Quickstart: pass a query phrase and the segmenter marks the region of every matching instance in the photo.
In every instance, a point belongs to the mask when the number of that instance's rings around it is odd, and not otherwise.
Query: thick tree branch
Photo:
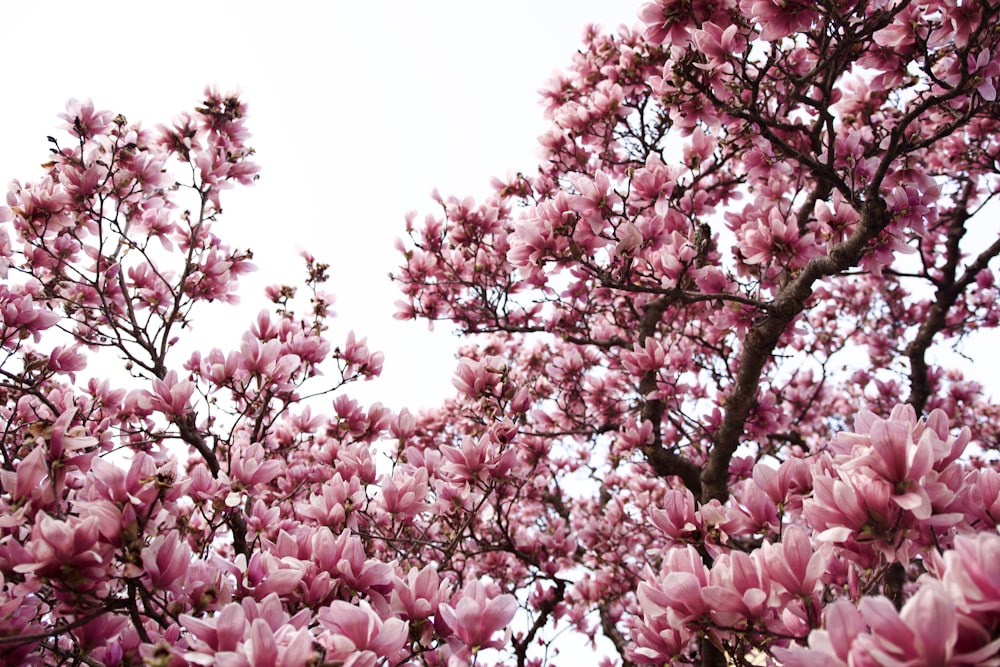
[[[967,287],[973,283],[980,272],[988,267],[990,261],[1000,254],[1000,238],[979,254],[973,262],[967,266],[962,276],[956,280],[957,265],[961,255],[958,243],[964,235],[967,216],[965,210],[956,214],[949,229],[947,245],[947,261],[935,297],[913,340],[909,344],[905,350],[910,366],[910,395],[907,401],[919,413],[923,412],[931,393],[927,362],[925,356],[936,334],[947,327],[947,315]]]
[[[622,659],[621,667],[635,667],[635,663],[628,661],[625,656],[627,655],[626,651],[630,643],[620,631],[612,618],[607,604],[600,604],[598,607],[601,623],[602,633],[612,642]]]
[[[555,579],[555,588],[550,596],[537,609],[537,615],[531,627],[521,640],[513,640],[518,667],[525,667],[528,663],[527,649],[533,643],[540,630],[547,624],[551,616],[558,606],[564,603],[566,587],[566,582],[560,579]]]
[[[869,243],[881,233],[889,222],[886,203],[877,192],[870,188],[860,211],[860,220],[852,235],[844,241],[833,246],[826,257],[813,258],[800,273],[782,288],[763,317],[750,328],[746,336],[734,386],[726,404],[723,419],[714,439],[713,448],[706,466],[701,475],[701,502],[707,502],[713,498],[724,502],[728,497],[729,464],[740,442],[749,413],[754,404],[761,377],[782,334],[797,316],[802,312],[816,282],[823,277],[836,274],[856,264],[862,257]]]
[[[701,496],[701,471],[692,461],[667,449],[662,441],[660,426],[665,410],[665,405],[663,399],[645,399],[641,412],[642,422],[649,421],[653,427],[653,441],[642,448],[646,459],[658,476],[663,477],[677,476],[696,497]],[[667,308],[678,299],[673,295],[663,295],[646,306],[639,330],[638,343],[641,347],[647,338],[654,334]],[[647,397],[657,389],[657,370],[653,369],[644,374],[638,387],[640,394]]]

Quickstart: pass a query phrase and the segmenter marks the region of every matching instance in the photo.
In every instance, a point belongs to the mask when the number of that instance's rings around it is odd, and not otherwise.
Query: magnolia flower
[[[384,620],[375,612],[367,602],[361,601],[356,605],[338,600],[319,610],[317,617],[321,627],[328,631],[318,639],[328,647],[327,659],[344,660],[361,653],[369,653],[374,657],[394,658],[400,650],[407,636],[408,623],[396,618]]]
[[[14,571],[39,577],[49,578],[61,588],[84,591],[92,589],[109,576],[105,566],[111,555],[112,545],[101,540],[102,522],[112,517],[92,515],[86,518],[70,517],[65,521],[44,514],[33,528],[24,561],[14,565]],[[103,526],[103,533],[114,534],[118,532],[120,526]]]
[[[439,611],[442,618],[455,634],[473,653],[484,648],[501,648],[506,641],[492,639],[494,633],[506,627],[512,619],[517,607],[516,599],[512,595],[504,594],[488,599],[484,588],[478,580],[472,579],[459,594],[457,605],[441,604]]]
[[[619,226],[616,233],[619,240],[614,251],[616,255],[624,257],[632,255],[634,251],[642,245],[644,239],[642,234],[636,226],[630,222],[625,222]]]

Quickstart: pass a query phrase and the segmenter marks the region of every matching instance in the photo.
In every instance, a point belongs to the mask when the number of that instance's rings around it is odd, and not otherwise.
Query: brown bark
[[[889,222],[886,203],[876,191],[870,188],[866,199],[860,207],[860,220],[851,237],[829,249],[828,256],[811,259],[803,270],[783,287],[768,307],[764,316],[750,328],[746,336],[734,386],[726,404],[723,420],[715,436],[708,462],[701,474],[701,502],[715,499],[724,502],[728,497],[729,464],[740,442],[749,413],[754,404],[761,377],[782,334],[799,314],[803,312],[814,285],[821,278],[844,271],[859,262],[871,240],[877,237]]]

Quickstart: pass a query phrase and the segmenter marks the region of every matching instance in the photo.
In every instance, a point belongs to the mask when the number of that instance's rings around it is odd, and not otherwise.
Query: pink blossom
[[[978,83],[977,91],[983,100],[990,102],[995,101],[997,97],[996,83],[1000,75],[1000,57],[994,57],[989,50],[984,49],[973,59],[972,53],[968,57],[969,71],[974,74],[975,78]]]
[[[604,230],[606,216],[613,212],[621,198],[611,187],[611,181],[605,173],[599,171],[592,177],[578,177],[574,179],[574,185],[581,194],[571,199],[571,206],[588,225],[591,232],[595,235],[600,235]]]
[[[696,511],[694,498],[690,491],[686,489],[671,489],[665,494],[663,502],[663,509],[652,509],[651,516],[652,523],[661,530],[673,541],[682,542],[695,539],[701,528],[701,519]]]
[[[0,343],[7,347],[20,338],[31,337],[38,343],[42,331],[51,327],[61,318],[56,313],[36,307],[32,295],[28,294],[23,295],[11,294],[6,285],[0,285]]]
[[[824,629],[813,630],[808,637],[808,649],[795,645],[786,648],[780,647],[773,649],[775,655],[784,667],[845,667],[849,665],[851,648],[856,637],[867,632],[868,628],[861,614],[853,604],[845,600],[836,600],[824,610]]]
[[[408,624],[400,619],[392,618],[384,621],[376,614],[368,603],[362,601],[357,605],[338,600],[319,610],[317,618],[320,624],[329,633],[320,636],[320,642],[328,646],[328,657],[335,660],[344,660],[358,653],[370,653],[374,657],[383,657],[395,659],[406,638]]]
[[[95,135],[104,134],[114,115],[109,111],[97,111],[90,99],[81,102],[72,98],[66,105],[66,112],[58,115],[66,122],[66,129],[80,138],[88,138]]]
[[[176,356],[214,331],[198,320],[206,302],[235,304],[252,256],[225,243],[222,201],[227,190],[256,178],[242,98],[210,88],[199,106],[156,132],[75,101],[37,179],[11,183],[0,216],[0,423],[0,651],[12,665],[68,662],[288,666],[324,661],[354,667],[473,664],[496,650],[496,662],[545,662],[540,652],[565,630],[617,656],[594,660],[663,665],[773,660],[791,665],[996,664],[1000,480],[989,447],[1000,439],[1000,413],[978,381],[936,352],[1000,323],[993,266],[997,249],[973,238],[996,188],[996,9],[978,2],[822,4],[793,0],[660,0],[642,5],[639,29],[586,29],[581,46],[545,91],[540,161],[496,183],[486,200],[432,194],[436,214],[406,217],[396,280],[403,293],[399,316],[445,322],[463,338],[452,396],[435,408],[395,414],[378,402],[364,408],[345,385],[380,374],[384,358],[353,331],[331,347],[327,266],[306,251],[304,282],[267,288],[268,305],[234,346]],[[109,378],[78,379],[91,356],[90,370]]]
[[[671,45],[682,47],[688,42],[690,28],[696,27],[709,18],[712,6],[710,3],[696,2],[687,3],[674,0],[658,0],[641,5],[638,12],[639,19],[646,25],[645,36],[651,43]]]
[[[38,491],[41,482],[48,473],[46,454],[44,447],[35,447],[20,461],[16,471],[0,470],[0,483],[5,491],[11,495],[13,501],[17,503],[29,497],[34,492]]]
[[[727,627],[745,627],[763,616],[770,594],[770,584],[765,568],[760,566],[759,560],[740,552],[735,551],[729,554],[722,554],[716,560],[709,574],[709,585],[702,590],[702,596],[709,607],[711,616],[719,625]]]
[[[356,340],[354,332],[350,331],[343,348],[337,352],[337,357],[347,364],[349,373],[365,374],[367,379],[378,376],[381,372],[383,363],[383,355],[379,353],[372,353],[366,345],[366,339]]]
[[[410,517],[426,509],[430,506],[426,499],[429,493],[428,484],[428,471],[424,468],[419,468],[411,474],[404,474],[398,471],[391,476],[384,476],[381,486],[383,501],[387,512]]]
[[[865,620],[871,627],[871,635],[865,634],[856,639],[851,655],[856,660],[864,656],[876,663],[919,664],[958,664],[965,665],[982,664],[1000,649],[1000,640],[989,641],[989,635],[981,628],[959,623],[959,614],[955,604],[940,585],[927,582],[907,602],[899,613],[887,598],[868,598],[861,600],[860,609]],[[970,632],[975,638],[970,647]]]
[[[638,624],[633,635],[635,646],[629,648],[629,658],[633,660],[638,664],[662,666],[677,658],[687,651],[691,642],[692,634],[683,626],[677,627],[664,615],[644,615],[642,619]]]
[[[669,612],[681,622],[687,622],[702,618],[709,612],[709,607],[703,597],[702,592],[708,584],[708,572],[695,548],[691,544],[681,548],[675,547],[665,552],[662,568],[664,575],[661,579],[648,573],[638,587],[637,596],[645,612],[653,615]]]
[[[810,490],[812,485],[812,475],[808,465],[804,460],[797,458],[790,458],[779,466],[776,470],[768,465],[755,465],[752,475],[754,483],[766,493],[773,503],[777,505],[794,506],[794,501],[796,497],[804,494]]]
[[[821,579],[825,572],[832,553],[828,544],[815,550],[805,532],[797,526],[790,526],[785,529],[780,543],[767,545],[763,548],[763,558],[767,574],[772,582],[779,584],[791,595],[804,598],[810,598],[815,595]]]
[[[197,664],[211,664],[211,660],[214,655],[225,652],[234,652],[248,632],[249,626],[243,607],[235,602],[225,606],[220,613],[207,620],[185,615],[181,617],[182,624],[195,637],[191,644],[199,650],[189,652],[185,657]]]
[[[1000,609],[1000,573],[996,567],[1000,554],[1000,536],[994,533],[979,533],[971,536],[961,535],[955,538],[954,550],[946,551],[935,566],[935,572],[941,579],[947,591],[960,604],[961,608],[970,612],[973,617],[981,619],[991,625],[995,624],[995,615]]]
[[[229,472],[231,479],[246,488],[269,483],[279,472],[282,464],[276,460],[265,461],[265,451],[261,443],[255,443],[248,446],[239,446],[233,447]]]
[[[345,482],[340,472],[336,472],[330,480],[323,484],[319,492],[310,494],[308,502],[300,502],[296,507],[297,512],[304,517],[310,518],[325,526],[336,529],[340,529],[345,526],[352,527],[356,525],[356,519],[352,513],[353,509],[362,505],[364,498],[364,491],[358,479],[354,476],[349,481]]]
[[[188,545],[180,541],[176,533],[171,533],[166,536],[157,536],[142,552],[141,557],[145,574],[150,580],[151,585],[156,589],[165,590],[178,590],[192,558],[192,553]]]
[[[854,476],[847,481],[824,475],[816,475],[814,479],[814,499],[806,503],[806,513],[815,527],[826,528],[817,535],[819,540],[842,541],[847,540],[851,535],[861,532],[868,523],[869,517],[866,500],[852,482],[861,480]],[[881,503],[871,503],[875,516],[881,516],[884,522],[888,517],[888,513]],[[885,496],[888,503],[888,491]]]
[[[440,613],[442,618],[456,635],[473,653],[484,648],[501,648],[506,641],[491,639],[496,632],[505,628],[511,621],[517,608],[517,601],[512,595],[503,594],[488,598],[485,587],[476,580],[471,580],[460,593],[456,605],[441,604]]]
[[[478,363],[470,359],[464,358],[459,360],[455,376],[452,381],[456,388],[463,393],[473,398],[492,390],[500,380],[504,364],[498,360],[488,360]]]
[[[448,598],[451,588],[449,582],[441,580],[433,566],[428,565],[419,569],[414,568],[409,570],[404,578],[394,577],[390,603],[394,611],[410,621],[417,621],[425,619],[437,613],[439,605]]]
[[[53,371],[68,374],[72,382],[75,380],[75,372],[82,370],[86,367],[87,363],[86,357],[80,353],[77,347],[58,346],[52,350],[49,356],[48,367]]]
[[[778,532],[781,522],[778,512],[778,505],[752,480],[746,480],[738,490],[738,496],[741,512],[746,515],[746,529],[756,533]]]
[[[65,521],[45,515],[34,526],[26,550],[31,559],[14,566],[14,571],[22,573],[30,573],[37,577],[56,578],[60,586],[73,590],[87,591],[98,585],[105,576],[104,566],[110,556],[111,545],[100,540],[100,518],[93,516],[83,519],[72,517]]]
[[[787,223],[777,207],[769,209],[767,221],[756,225],[749,225],[745,230],[743,252],[747,264],[768,264],[775,260],[792,268],[802,268],[811,257],[818,255],[813,233],[800,234],[794,226]]]
[[[767,41],[774,41],[790,35],[795,32],[807,30],[811,27],[818,17],[814,7],[804,2],[780,2],[773,0],[743,0],[740,6],[741,10],[751,17],[759,21],[763,28],[760,34],[761,39]]]
[[[618,227],[617,234],[619,241],[615,249],[615,253],[620,256],[628,256],[641,246],[643,242],[643,238],[642,234],[634,224],[630,222],[626,222]]]
[[[360,539],[346,530],[337,537],[326,527],[313,531],[302,556],[311,560],[319,569],[342,581],[353,590],[387,595],[392,587],[393,569],[390,564],[366,557],[364,545]]]
[[[501,477],[508,473],[517,461],[516,451],[512,448],[503,445],[488,434],[476,439],[469,437],[463,438],[460,448],[444,444],[440,449],[446,461],[442,471],[449,478],[459,482],[467,482],[475,480],[482,482],[495,477]]]
[[[934,453],[928,438],[921,438],[917,443],[913,442],[908,425],[897,421],[885,421],[879,420],[871,428],[870,443],[875,454],[855,460],[855,465],[867,465],[893,485],[892,500],[904,509],[912,510],[917,518],[927,519],[931,514],[930,498],[921,486],[922,478],[932,469]]]
[[[161,411],[172,417],[181,417],[191,411],[190,401],[195,389],[194,384],[187,380],[179,380],[175,371],[169,371],[162,381],[155,378],[152,382],[153,392],[148,395],[150,403],[152,409]]]
[[[708,69],[725,68],[727,59],[743,46],[744,40],[736,34],[738,27],[735,23],[724,28],[712,22],[707,22],[699,29],[694,31],[693,36],[694,45],[706,56],[706,63],[698,66]]]
[[[270,595],[275,594],[285,599],[293,597],[293,593],[298,592],[307,572],[307,567],[305,563],[295,558],[289,557],[279,557],[269,551],[259,551],[254,553],[247,564],[246,571],[247,588],[253,592],[254,598],[260,600]]]

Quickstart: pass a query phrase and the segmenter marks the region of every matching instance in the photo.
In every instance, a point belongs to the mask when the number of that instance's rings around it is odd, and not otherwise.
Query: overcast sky
[[[536,140],[545,128],[537,90],[569,61],[588,22],[614,29],[621,23],[634,24],[638,0],[507,0],[501,3],[448,0],[357,2],[144,2],[95,5],[51,0],[0,4],[0,59],[6,70],[4,103],[0,110],[0,182],[35,180],[67,98],[85,99],[150,127],[196,105],[206,84],[243,91],[262,178],[253,188],[226,193],[218,234],[234,247],[251,247],[260,271],[244,282],[243,305],[197,330],[200,346],[232,349],[251,318],[266,304],[260,291],[265,284],[298,281],[302,274],[297,253],[302,246],[332,265],[330,289],[337,294],[337,337],[351,328],[387,355],[383,378],[352,392],[365,402],[379,400],[396,408],[430,406],[449,393],[455,341],[444,322],[429,334],[425,323],[398,323],[391,318],[399,293],[386,276],[400,264],[392,242],[402,235],[406,211],[433,212],[430,191],[480,197],[488,193],[490,178],[536,165]]]

